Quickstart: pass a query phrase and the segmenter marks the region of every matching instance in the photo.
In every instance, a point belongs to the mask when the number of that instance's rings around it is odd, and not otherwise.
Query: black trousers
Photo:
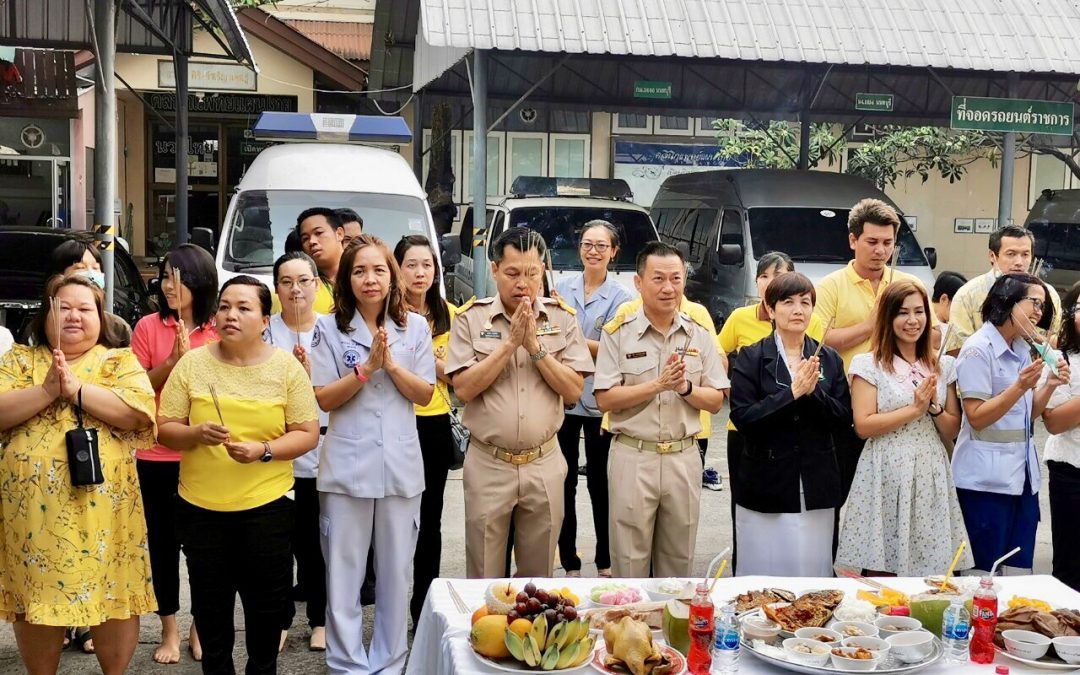
[[[306,614],[310,628],[324,627],[326,623],[326,568],[321,549],[319,523],[319,498],[315,478],[294,478],[294,522],[292,534],[292,554],[296,561],[296,576],[306,595]],[[288,630],[295,616],[295,605],[290,599],[286,604],[285,620],[281,629]]]
[[[421,496],[420,523],[413,564],[413,594],[409,604],[414,627],[418,623],[428,590],[433,580],[439,576],[441,559],[441,520],[447,475],[450,468],[453,440],[448,414],[430,416],[416,416],[416,422],[424,467],[425,489]]]
[[[244,511],[221,512],[204,509],[179,499],[178,515],[182,542],[187,558],[192,597],[192,612],[203,648],[202,670],[205,675],[235,675],[233,659],[235,599],[238,593],[243,604],[248,659],[245,669],[247,675],[276,674],[283,607],[291,600],[292,564],[290,543],[293,526],[293,503],[285,496],[265,505]]]
[[[1053,576],[1074,590],[1080,591],[1080,540],[1076,536],[1077,529],[1080,525],[1080,469],[1071,464],[1057,461],[1048,461],[1049,485],[1049,503],[1051,514],[1051,524],[1053,549],[1052,570]]]
[[[153,586],[159,607],[156,613],[160,616],[173,616],[179,611],[179,575],[180,543],[177,530],[176,512],[179,475],[179,461],[152,461],[137,459],[136,465],[144,507]]]
[[[601,418],[566,414],[557,435],[560,447],[569,468],[564,483],[564,515],[558,542],[560,561],[566,571],[579,571],[583,565],[576,551],[577,520],[575,503],[578,480],[579,439],[584,432],[587,487],[590,496],[596,540],[596,565],[598,569],[611,568],[608,529],[608,496],[607,463],[612,436],[601,430]]]
[[[745,438],[736,430],[730,428],[727,432],[727,443],[726,447],[729,478],[731,525],[732,539],[731,566],[731,572],[734,577],[736,573],[737,563],[737,538],[735,530],[735,511],[740,488],[738,481],[738,474],[739,464],[745,445]]]

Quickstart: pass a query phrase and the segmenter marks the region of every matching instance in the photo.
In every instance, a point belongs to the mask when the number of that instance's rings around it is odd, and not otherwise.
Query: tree
[[[953,183],[963,178],[969,165],[984,158],[996,167],[1001,158],[1002,134],[974,131],[959,131],[933,126],[909,127],[885,125],[872,127],[874,137],[850,153],[846,172],[870,180],[880,187],[894,186],[898,178],[918,175],[925,183],[934,172]],[[747,168],[793,168],[797,167],[799,140],[798,128],[786,122],[745,123],[736,119],[715,120],[720,158],[735,160]],[[838,162],[848,143],[839,125],[811,124],[809,165],[814,168],[825,161],[831,167]],[[1080,178],[1080,168],[1074,148],[1054,147],[1037,135],[1017,135],[1018,158],[1034,154],[1055,156],[1067,165]]]

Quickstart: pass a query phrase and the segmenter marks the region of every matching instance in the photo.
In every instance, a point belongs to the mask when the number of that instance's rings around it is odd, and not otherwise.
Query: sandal
[[[598,569],[598,577],[603,578],[612,578],[612,572],[611,568],[604,568],[602,569]]]
[[[75,634],[75,629],[70,627],[65,628],[64,636],[62,646],[62,650],[68,649],[74,640]]]
[[[93,643],[93,639],[89,628],[77,628],[73,630],[73,641],[84,654],[95,654],[95,647]]]

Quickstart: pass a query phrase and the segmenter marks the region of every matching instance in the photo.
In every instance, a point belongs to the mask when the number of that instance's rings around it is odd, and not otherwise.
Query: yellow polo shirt
[[[435,391],[429,403],[423,406],[415,405],[415,415],[420,416],[432,416],[450,413],[449,389],[446,383],[437,379],[435,385]],[[432,347],[436,358],[446,359],[450,334],[450,330],[432,338]],[[452,326],[456,318],[457,307],[451,303],[447,302]]]
[[[334,309],[333,287],[320,279],[318,285],[313,304],[314,311],[319,314],[332,314]],[[282,311],[280,300],[275,292],[272,299],[272,307],[271,314],[276,314]]]
[[[844,268],[831,273],[822,279],[816,286],[817,301],[815,311],[823,326],[828,325],[830,319],[835,318],[834,328],[840,329],[858,324],[868,319],[873,313],[878,299],[888,284],[894,281],[912,281],[925,289],[924,285],[917,277],[898,270],[887,269],[875,293],[870,281],[859,276],[854,269],[854,261],[850,261]],[[852,359],[857,354],[869,352],[871,348],[870,336],[863,341],[840,352],[846,372],[849,367]],[[931,325],[938,325],[936,317],[931,311]]]
[[[744,347],[750,346],[771,335],[773,330],[772,322],[768,320],[761,320],[758,316],[759,302],[753,305],[739,308],[734,310],[725,322],[716,340],[719,350],[725,354],[737,353]],[[806,333],[810,338],[819,341],[823,338],[824,325],[817,314],[813,314],[810,319]],[[736,430],[729,418],[727,430]]]
[[[715,325],[708,311],[703,305],[690,301],[683,295],[680,307],[680,311],[688,315],[696,323],[706,328],[715,336]],[[623,321],[627,317],[641,309],[643,303],[639,295],[633,299],[624,303],[618,307],[612,321]],[[700,416],[702,431],[694,437],[708,439],[711,434],[711,414],[706,411],[702,410]],[[609,430],[609,415],[605,412],[602,422],[602,428]]]

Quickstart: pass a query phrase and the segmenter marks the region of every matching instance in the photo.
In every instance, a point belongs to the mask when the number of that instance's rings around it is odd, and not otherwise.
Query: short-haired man
[[[900,219],[894,208],[881,200],[866,198],[854,205],[848,215],[849,246],[854,251],[854,259],[843,268],[825,276],[816,286],[817,300],[814,312],[825,326],[834,321],[825,338],[825,343],[840,354],[846,371],[855,355],[869,351],[876,303],[886,287],[894,281],[910,281],[922,286],[920,279],[890,266],[900,225]],[[844,500],[850,489],[864,442],[851,429],[849,433],[838,435],[836,440]]]
[[[968,281],[966,277],[956,272],[948,271],[943,271],[937,277],[930,297],[931,307],[935,317],[939,323],[938,327],[940,332],[935,342],[935,350],[940,346],[940,340],[947,339],[951,312],[952,301],[959,289]]]
[[[560,302],[542,296],[546,243],[534,231],[514,226],[499,236],[492,245],[490,256],[497,296],[464,303],[452,328],[444,372],[451,376],[457,397],[465,402],[463,422],[472,435],[464,466],[464,485],[467,577],[503,577],[509,525],[513,522],[518,576],[550,577],[563,517],[563,484],[568,468],[555,436],[564,419],[564,406],[575,404],[583,392],[584,376],[593,372],[593,359],[573,314]]]
[[[608,467],[610,536],[612,551],[612,574],[618,577],[666,577],[686,577],[692,570],[700,505],[700,479],[702,464],[694,437],[701,429],[700,411],[719,412],[729,383],[712,332],[680,311],[686,276],[686,262],[679,250],[663,242],[649,242],[638,255],[635,284],[642,301],[641,309],[622,320],[613,320],[604,327],[597,359],[595,390],[598,408],[610,413],[610,431],[614,435]]]
[[[363,220],[352,208],[339,208],[335,210],[344,231],[343,247],[347,247],[352,241],[360,236],[363,232]]]
[[[321,314],[332,313],[334,304],[333,289],[343,248],[342,243],[344,232],[335,210],[324,207],[312,207],[301,212],[297,218],[297,223],[294,231],[301,250],[315,261],[319,274],[318,284],[313,306],[315,312]],[[275,293],[273,300],[272,313],[281,312],[281,305]],[[296,245],[286,241],[288,249]]]
[[[1003,273],[1028,273],[1031,267],[1034,245],[1034,234],[1023,226],[1009,225],[997,230],[990,235],[988,245],[988,254],[991,267],[987,272],[970,280],[958,290],[952,300],[946,349],[949,354],[957,355],[964,342],[983,325],[981,308],[992,285]],[[1051,285],[1045,285],[1055,310],[1049,335],[1057,335],[1062,314],[1059,295]]]

